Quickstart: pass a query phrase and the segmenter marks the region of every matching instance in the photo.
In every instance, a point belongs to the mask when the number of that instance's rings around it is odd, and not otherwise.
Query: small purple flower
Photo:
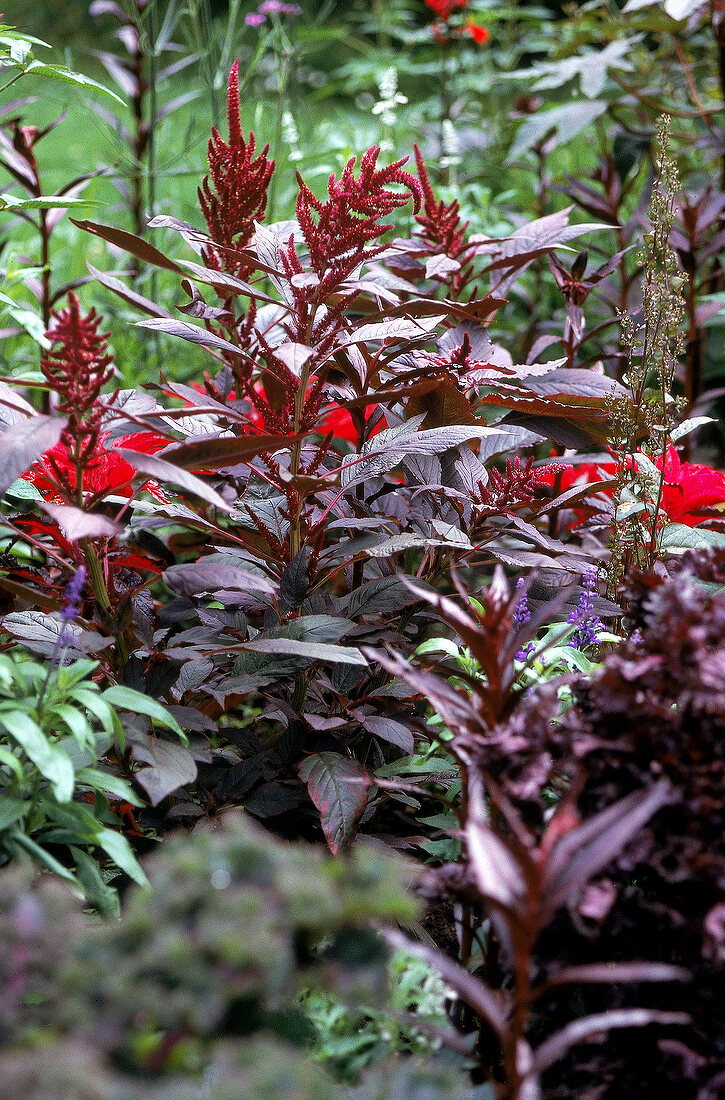
[[[66,586],[64,593],[65,603],[60,613],[61,618],[65,624],[74,621],[80,613],[81,608],[80,603],[87,576],[85,566],[80,565]]]
[[[603,630],[604,626],[600,618],[594,612],[593,599],[597,592],[596,583],[596,569],[590,565],[582,576],[582,589],[577,604],[568,617],[568,622],[577,627],[568,645],[580,650],[599,644],[599,632]]]
[[[284,3],[279,0],[263,0],[258,9],[259,13],[265,15],[274,14],[278,14],[282,15],[287,14],[292,15],[301,14],[302,10],[299,6],[292,4]]]
[[[531,619],[531,613],[528,605],[527,594],[524,590],[525,582],[523,577],[519,577],[516,583],[515,590],[521,594],[515,608],[512,623],[514,629],[519,629]]]
[[[263,0],[257,10],[246,15],[244,21],[247,26],[260,26],[265,22],[268,16],[297,15],[301,14],[302,10],[298,5],[285,3],[280,0]]]
[[[525,590],[525,581],[523,577],[519,577],[515,587],[520,596],[515,608],[512,623],[514,630],[519,630],[527,623],[531,620],[531,612],[528,605],[527,594]],[[536,648],[534,642],[530,641],[526,646],[519,649],[516,654],[516,659],[521,662],[526,661],[529,656]]]

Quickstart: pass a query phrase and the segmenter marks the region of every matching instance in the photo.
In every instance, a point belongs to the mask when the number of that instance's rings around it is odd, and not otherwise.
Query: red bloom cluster
[[[448,21],[457,9],[465,8],[468,4],[468,0],[425,0],[426,4],[441,20]]]
[[[311,268],[318,277],[324,290],[337,285],[360,263],[380,250],[383,246],[372,244],[393,226],[380,224],[380,220],[391,215],[394,210],[405,204],[412,194],[415,213],[419,211],[422,199],[421,187],[416,178],[402,169],[407,157],[380,169],[375,168],[380,149],[373,146],[361,157],[359,178],[354,177],[355,158],[350,158],[338,181],[332,173],[328,182],[328,199],[324,202],[317,199],[298,174],[299,192],[296,208],[297,218],[309,251]],[[408,193],[397,193],[386,189],[391,184],[401,184]]]
[[[464,9],[468,4],[468,0],[425,0],[426,5],[436,14],[437,20],[432,26],[432,33],[438,43],[446,46],[450,40],[451,27],[449,25],[452,18],[460,9]],[[479,45],[484,44],[490,39],[490,33],[487,28],[467,19],[464,25],[456,28],[455,33],[459,35],[467,34]]]
[[[474,23],[467,19],[462,32],[469,34],[476,44],[481,45],[485,44],[490,38],[490,33],[486,27],[482,25]]]
[[[254,232],[254,223],[263,219],[266,209],[269,183],[276,164],[267,158],[269,144],[255,157],[255,136],[251,131],[246,143],[241,130],[238,79],[238,61],[234,62],[228,78],[227,112],[229,133],[229,142],[225,142],[214,126],[208,146],[208,157],[213,191],[207,175],[198,191],[199,202],[211,238],[223,247],[219,249],[204,249],[203,256],[205,264],[213,270],[222,270],[239,277],[244,277],[249,271],[243,260],[233,258],[225,249],[244,248],[250,241]]]
[[[669,446],[665,460],[664,469],[665,477],[662,493],[661,506],[670,521],[694,527],[708,517],[701,514],[702,509],[725,503],[725,474],[708,466],[681,461],[674,447]],[[585,464],[564,469],[559,484],[562,492],[578,484],[584,485],[616,477],[619,467],[614,461],[600,464]],[[555,474],[547,471],[547,482],[553,485]],[[657,469],[662,470],[662,457],[656,461]],[[605,491],[611,496],[612,490]]]
[[[350,412],[342,405],[334,403],[332,408],[315,430],[322,434],[332,433],[334,438],[356,444],[358,440],[358,435]],[[252,408],[249,414],[249,424],[260,431],[266,430],[265,420],[263,410],[252,404]],[[260,403],[268,404],[268,399],[262,384],[257,382],[253,388],[255,394],[259,399]],[[370,439],[388,426],[384,417],[379,420],[370,433]],[[365,419],[368,420],[378,406],[374,403],[365,407]],[[191,385],[200,392],[204,392],[203,387],[196,382]],[[228,396],[231,401],[235,400],[235,393],[232,389]]]
[[[116,438],[108,451],[104,446],[110,434],[105,433],[98,438],[96,451],[89,457],[82,470],[82,490],[87,503],[92,504],[110,494],[128,497],[132,495],[131,483],[137,471],[114,448],[121,448],[149,454],[155,454],[168,444],[167,440],[153,433],[136,433]],[[47,503],[67,504],[67,493],[63,491],[69,486],[73,492],[76,488],[76,467],[62,440],[44,454],[22,477],[39,489]],[[156,481],[150,480],[142,487],[162,503],[166,503],[166,497]]]
[[[102,318],[92,309],[85,317],[81,316],[79,301],[73,293],[68,293],[68,308],[53,314],[55,322],[46,334],[54,346],[41,361],[41,368],[48,384],[58,397],[57,411],[69,419],[62,437],[63,445],[72,451],[74,462],[83,463],[96,450],[103,412],[97,404],[102,388],[113,376],[111,355],[107,354],[108,334],[102,334],[98,331]]]
[[[455,199],[447,206],[443,200],[437,200],[432,188],[425,163],[418,146],[414,145],[416,163],[423,196],[423,212],[415,216],[416,220],[421,226],[423,231],[419,235],[428,243],[438,249],[451,259],[461,262],[467,249],[466,242],[466,233],[469,223],[461,223],[459,202]]]

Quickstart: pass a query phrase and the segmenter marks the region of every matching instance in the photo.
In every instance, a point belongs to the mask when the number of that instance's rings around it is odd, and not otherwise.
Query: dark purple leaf
[[[160,318],[172,318],[167,310],[129,288],[120,280],[106,273],[100,271],[87,262],[87,268],[93,277],[104,286],[125,301],[153,317]]]
[[[271,593],[276,589],[263,575],[225,561],[206,558],[199,561],[171,566],[163,574],[164,580],[172,590],[184,596],[191,596],[203,593],[215,593],[225,589]]]
[[[662,1026],[685,1025],[691,1022],[691,1017],[685,1013],[669,1012],[646,1008],[629,1008],[608,1011],[574,1020],[539,1046],[534,1055],[532,1070],[532,1077],[541,1073],[564,1056],[576,1044],[588,1041],[613,1029],[648,1026],[655,1023]]]
[[[137,327],[141,327],[181,338],[198,345],[213,349],[227,351],[247,358],[246,353],[230,342],[205,329],[187,322],[174,319],[156,318],[136,322]]]
[[[183,270],[173,261],[138,236],[123,230],[86,220],[78,220],[71,218],[71,222],[79,228],[98,236],[119,248],[154,266],[160,267],[183,276]]]
[[[43,510],[56,522],[67,539],[74,541],[85,538],[112,538],[120,533],[122,528],[104,515],[87,512],[79,508],[68,505],[57,505],[39,501],[39,507]]]
[[[0,436],[0,495],[4,495],[8,488],[46,451],[57,443],[67,423],[65,418],[37,415],[22,421],[18,421],[4,431]]]
[[[544,881],[544,904],[551,914],[589,880],[599,874],[634,837],[655,812],[671,801],[672,789],[667,780],[661,780],[646,790],[635,791],[568,832],[555,842],[548,861]]]
[[[150,766],[138,769],[133,777],[146,792],[152,804],[156,806],[166,797],[184,785],[193,781],[197,774],[196,762],[191,752],[177,742],[173,742],[134,731],[128,738],[132,748],[132,755],[134,759]]]
[[[61,643],[59,638],[63,623],[59,618],[36,611],[23,611],[7,614],[2,621],[2,627],[5,632],[25,645],[29,650],[47,657],[57,656]],[[84,629],[73,622],[66,625],[67,650],[72,654],[81,655],[94,654],[114,644],[114,638],[103,637],[92,631]]]
[[[375,736],[399,748],[408,755],[412,754],[414,750],[414,739],[412,729],[400,722],[386,717],[376,716],[361,716],[360,721],[362,726]]]
[[[191,473],[181,469],[176,465],[157,456],[147,454],[122,448],[117,448],[118,453],[132,466],[139,472],[181,488],[226,512],[232,512],[231,508],[217,492],[198,477]]]
[[[358,822],[367,805],[372,785],[371,778],[361,764],[351,758],[332,752],[310,754],[299,766],[299,774],[307,786],[310,797],[319,812],[322,828],[331,852],[336,855],[353,836]]]
[[[202,469],[206,468],[221,469],[249,461],[260,454],[287,449],[295,442],[301,440],[304,436],[263,435],[251,436],[223,437],[202,440],[181,444],[164,452],[164,461],[168,464],[181,469]]]
[[[283,638],[261,637],[247,643],[226,647],[225,652],[249,651],[302,657],[311,660],[320,660],[324,662],[366,666],[368,662],[357,648],[324,643],[303,641],[293,638]]]

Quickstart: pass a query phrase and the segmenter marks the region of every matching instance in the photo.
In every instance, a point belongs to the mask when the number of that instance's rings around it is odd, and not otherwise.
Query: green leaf
[[[74,784],[74,771],[71,761],[64,752],[49,742],[39,725],[27,714],[18,710],[2,713],[1,720],[7,732],[20,746],[44,778],[51,783],[56,799],[61,803],[71,801]]]
[[[22,766],[16,755],[11,750],[4,746],[0,746],[0,764],[4,765],[10,768],[18,782],[22,785],[24,778],[24,774]]]
[[[5,797],[0,798],[0,832],[3,832],[20,819],[31,806],[31,802],[23,800]]]
[[[154,721],[172,730],[185,744],[188,739],[176,720],[165,707],[150,697],[134,689],[121,685],[112,685],[103,692],[102,697],[109,705],[145,715]]]
[[[148,880],[136,858],[127,839],[123,834],[107,828],[100,828],[95,837],[95,843],[102,848],[113,861],[119,867],[134,881],[142,886],[148,886]]]
[[[15,209],[28,210],[44,210],[58,208],[66,208],[87,205],[99,205],[99,203],[83,198],[63,196],[41,196],[30,198],[23,198],[7,193],[0,193],[0,210],[11,210]]]
[[[725,546],[725,534],[700,527],[693,528],[683,524],[672,523],[663,530],[659,540],[660,549],[666,550],[670,553],[677,553],[692,549],[700,549]]]
[[[510,164],[542,140],[547,134],[551,134],[551,143],[552,148],[570,141],[583,129],[608,109],[608,104],[604,99],[570,103],[548,110],[538,112],[528,117],[519,128],[505,163]]]
[[[103,917],[120,917],[120,905],[117,891],[105,883],[97,863],[89,853],[75,846],[71,846],[70,851],[76,865],[76,873],[86,893],[88,903],[96,909]]]
[[[111,98],[123,106],[126,106],[124,100],[112,91],[96,81],[84,75],[68,69],[63,66],[45,64],[35,59],[26,69],[26,73],[30,73],[77,86],[91,88],[98,91]]]
[[[67,704],[59,703],[52,708],[52,713],[57,715],[72,734],[79,747],[93,749],[95,742],[94,733],[85,715],[77,709]]]
[[[80,898],[85,896],[78,880],[75,875],[71,872],[53,856],[28,836],[17,830],[10,834],[11,839],[54,873],[72,885]]]
[[[78,770],[76,774],[76,785],[81,786],[87,786],[94,790],[98,790],[108,793],[114,798],[141,808],[145,803],[136,793],[130,783],[119,777],[95,768],[85,767]]]
[[[96,690],[91,690],[95,685],[73,688],[68,693],[69,697],[84,705],[101,723],[106,734],[112,738],[117,734],[122,733],[119,721],[108,701]]]

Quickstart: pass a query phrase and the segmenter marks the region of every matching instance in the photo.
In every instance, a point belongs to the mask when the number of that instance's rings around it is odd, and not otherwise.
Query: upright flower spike
[[[423,197],[423,212],[416,215],[416,220],[423,230],[418,235],[428,244],[458,265],[458,269],[452,269],[452,292],[458,292],[465,283],[467,274],[464,270],[469,250],[466,240],[466,233],[470,222],[461,222],[459,202],[455,200],[447,205],[436,197],[431,184],[423,157],[418,146],[414,145],[415,159]]]
[[[407,157],[377,170],[376,165],[380,150],[373,145],[361,157],[359,177],[354,177],[355,157],[350,158],[338,181],[333,173],[328,180],[328,199],[324,202],[318,200],[298,173],[299,193],[296,208],[297,218],[309,251],[311,269],[320,281],[319,299],[345,278],[363,261],[378,253],[384,246],[374,243],[393,226],[380,223],[381,219],[388,217],[412,197],[416,214],[420,208],[423,197],[420,185],[413,175],[403,170]],[[405,188],[405,192],[394,192],[386,189],[391,184],[398,184]]]
[[[577,604],[568,617],[568,622],[577,627],[568,645],[579,650],[583,650],[599,644],[599,634],[604,628],[604,624],[594,611],[593,598],[597,594],[596,577],[596,569],[590,565],[582,576],[582,589]]]
[[[75,464],[83,465],[96,449],[102,418],[102,410],[98,405],[98,399],[104,385],[113,377],[112,356],[107,353],[108,335],[98,332],[102,319],[93,308],[84,318],[81,314],[79,301],[73,293],[68,293],[67,308],[53,314],[54,323],[45,335],[53,342],[53,347],[41,361],[41,368],[48,384],[58,395],[57,411],[69,419],[61,440]]]
[[[244,277],[249,271],[243,260],[235,259],[225,250],[245,248],[252,239],[255,221],[262,221],[266,211],[269,183],[276,164],[267,157],[269,144],[255,157],[256,140],[251,131],[247,143],[241,131],[237,60],[229,73],[227,103],[229,141],[225,142],[216,128],[212,126],[212,134],[208,146],[210,176],[206,176],[197,192],[201,210],[213,241],[222,247],[204,249],[203,258],[206,266],[213,270],[221,270],[238,277]]]

